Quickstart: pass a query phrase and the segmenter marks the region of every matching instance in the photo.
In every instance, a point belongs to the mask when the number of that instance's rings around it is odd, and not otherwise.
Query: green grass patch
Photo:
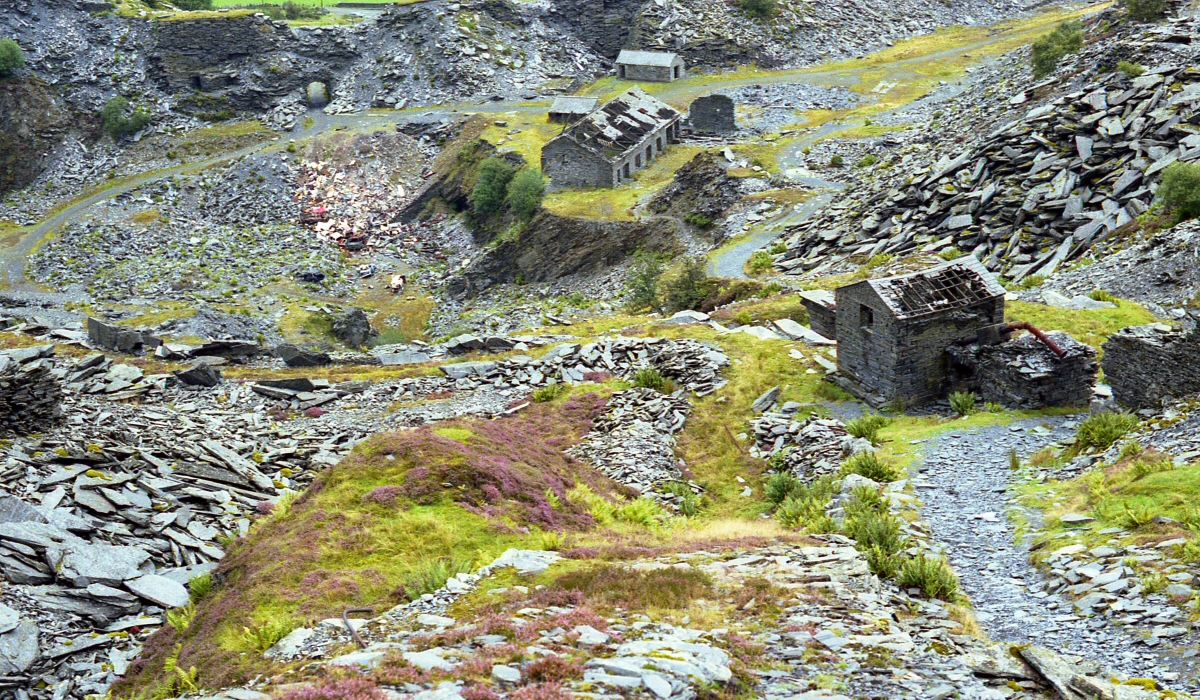
[[[1134,302],[1117,300],[1117,309],[1067,310],[1044,305],[1017,301],[1006,301],[1006,321],[1026,321],[1043,331],[1058,330],[1065,331],[1075,339],[1100,350],[1105,340],[1122,328],[1153,323],[1158,321],[1149,311]]]

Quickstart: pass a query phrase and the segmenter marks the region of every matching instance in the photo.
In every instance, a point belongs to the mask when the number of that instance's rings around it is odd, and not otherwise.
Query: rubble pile
[[[443,365],[439,368],[454,381],[456,388],[467,389],[490,383],[498,387],[539,387],[559,382],[570,383],[584,382],[591,373],[604,373],[628,378],[642,368],[653,368],[685,390],[704,397],[726,383],[719,376],[720,369],[729,364],[729,359],[724,353],[691,339],[672,340],[657,337],[637,338],[618,336],[584,344],[568,343],[558,345],[536,360],[528,356],[519,355],[496,361],[467,362]]]
[[[44,359],[53,353],[53,346],[44,346],[0,352],[0,434],[26,435],[45,430],[58,420],[62,392],[59,380],[52,374],[52,364]]]
[[[766,458],[781,455],[780,469],[786,469],[803,481],[809,482],[823,475],[836,473],[845,459],[859,452],[873,451],[873,447],[869,440],[854,437],[848,434],[843,423],[834,419],[824,419],[811,415],[802,421],[795,419],[796,406],[789,412],[767,412],[753,422],[752,429],[755,445],[750,451],[751,457]]]
[[[423,182],[422,175],[429,175],[427,166],[437,154],[436,148],[421,145],[403,133],[378,134],[355,139],[348,145],[353,155],[343,167],[326,160],[302,162],[296,196],[300,203],[300,222],[315,232],[320,239],[348,250],[372,248],[407,234],[416,227],[392,221]]]
[[[1184,18],[1153,27],[1120,43],[1119,49],[1146,63],[1146,73],[1132,79],[1115,70],[1091,78],[1078,89],[1030,110],[1023,119],[1007,124],[957,154],[944,154],[934,163],[878,179],[785,233],[787,251],[776,256],[776,267],[790,274],[825,274],[854,255],[935,253],[952,247],[973,254],[990,269],[1018,281],[1032,274],[1050,275],[1148,210],[1162,170],[1172,163],[1200,159],[1200,137],[1186,127],[1200,103],[1200,72],[1193,67],[1191,40],[1200,33],[1196,19]],[[1102,42],[1074,59],[1076,63],[1095,62],[1115,47]],[[1027,92],[1012,97],[1015,102],[1028,100]]]
[[[1189,221],[1163,231],[1098,260],[1093,264],[1061,272],[1043,284],[1042,288],[1059,292],[1069,297],[1087,294],[1095,290],[1103,290],[1115,296],[1143,304],[1158,316],[1180,315],[1192,299],[1200,295],[1200,222]],[[1031,296],[1039,293],[1031,290],[1022,294]]]
[[[594,427],[581,441],[567,450],[568,454],[587,461],[606,476],[666,505],[677,508],[684,497],[675,493],[660,492],[661,488],[670,483],[681,483],[694,494],[703,490],[695,483],[685,479],[673,450],[674,442],[673,435],[682,429],[692,407],[681,391],[671,395],[665,395],[648,388],[635,388],[612,394],[602,415],[593,421]]]
[[[1144,326],[1127,327],[1110,336],[1103,346],[1104,356],[1101,362],[1106,382],[1112,387],[1113,397],[1122,405],[1133,408],[1155,408],[1161,406],[1164,399],[1179,398],[1200,392],[1200,326],[1174,329],[1164,324],[1157,323]]]
[[[1087,406],[1092,398],[1098,367],[1095,350],[1060,331],[1046,333],[1067,354],[1061,358],[1029,332],[1002,344],[975,344],[950,346],[947,351],[952,366],[958,374],[971,376],[956,389],[974,391],[982,401],[999,403],[1009,408],[1030,409],[1054,406]]]

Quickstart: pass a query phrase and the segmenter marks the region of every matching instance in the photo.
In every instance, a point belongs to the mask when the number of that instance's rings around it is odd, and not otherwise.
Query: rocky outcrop
[[[449,283],[448,290],[453,296],[473,296],[496,284],[523,280],[527,282],[544,282],[575,274],[593,274],[619,263],[637,250],[666,252],[678,249],[677,236],[680,224],[677,220],[660,217],[644,221],[628,222],[594,220],[565,217],[541,211],[515,240],[504,240],[488,251]]]
[[[700,215],[712,221],[722,218],[727,210],[743,196],[739,179],[728,176],[725,160],[714,153],[706,151],[698,154],[677,171],[671,183],[656,194],[647,204],[647,208],[654,213],[683,218],[693,214]]]
[[[34,78],[0,80],[0,193],[20,188],[32,182],[42,171],[55,146],[62,141],[64,133],[71,129],[74,120],[69,112],[54,98],[41,80]]]
[[[1104,345],[1104,356],[1101,362],[1106,380],[1112,388],[1114,398],[1122,405],[1132,408],[1159,407],[1164,399],[1173,397],[1178,398],[1200,392],[1200,326],[1188,330],[1174,329],[1162,323],[1123,329],[1109,338]]]
[[[350,36],[341,32],[295,31],[285,22],[275,22],[262,15],[232,15],[225,17],[160,21],[154,24],[150,54],[153,75],[168,92],[188,94],[179,104],[182,108],[201,113],[217,113],[229,109],[265,109],[291,93],[301,94],[311,82],[333,85],[338,76],[357,55]]]

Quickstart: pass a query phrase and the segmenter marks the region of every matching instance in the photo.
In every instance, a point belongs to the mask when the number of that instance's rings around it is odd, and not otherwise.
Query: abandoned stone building
[[[1032,332],[1002,343],[976,342],[948,347],[951,375],[948,391],[971,391],[983,402],[995,402],[1014,409],[1034,409],[1052,406],[1086,406],[1092,401],[1099,366],[1095,349],[1072,338],[1063,331],[1051,331],[1040,338]]]
[[[631,179],[635,172],[644,168],[680,138],[680,112],[652,97],[639,87],[633,87],[581,119],[565,127],[560,135],[547,142],[541,151],[541,166],[543,174],[548,177],[552,188],[573,187],[612,187]]]
[[[887,278],[867,280],[834,290],[835,338],[837,342],[838,381],[851,392],[873,404],[898,403],[913,405],[940,398],[949,380],[947,349],[951,345],[976,339],[982,329],[1003,324],[1005,288],[971,255],[957,260],[914,273]],[[814,307],[828,306],[805,298],[812,319]]]
[[[671,82],[685,76],[684,60],[675,53],[632,50],[621,50],[616,60],[617,76],[622,79],[637,81],[662,82]]]
[[[735,104],[732,98],[721,94],[714,94],[698,98],[692,102],[689,108],[689,123],[693,130],[702,133],[729,134],[737,131],[735,115]]]
[[[565,97],[561,96],[555,98],[548,112],[548,121],[552,123],[572,123],[594,111],[598,103],[598,98],[592,97]]]

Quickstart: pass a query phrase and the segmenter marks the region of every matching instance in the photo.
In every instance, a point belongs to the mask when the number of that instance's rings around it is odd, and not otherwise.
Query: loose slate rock
[[[164,607],[169,608],[181,607],[189,603],[189,594],[186,587],[174,580],[158,575],[150,574],[125,582],[125,586],[131,591],[139,596]]]

